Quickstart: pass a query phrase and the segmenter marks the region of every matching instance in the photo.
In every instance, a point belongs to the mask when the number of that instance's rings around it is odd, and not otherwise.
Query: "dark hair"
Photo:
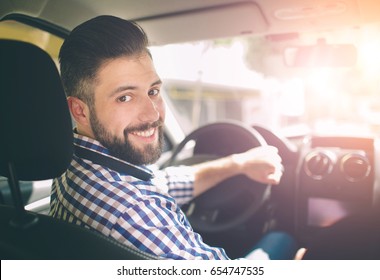
[[[92,85],[96,77],[99,68],[105,61],[123,56],[131,56],[140,55],[145,52],[149,53],[148,48],[148,39],[142,28],[134,22],[111,16],[104,15],[96,17],[85,22],[73,29],[62,45],[59,55],[60,67],[63,85],[68,96],[74,96],[79,98],[91,106],[94,102],[93,91]]]

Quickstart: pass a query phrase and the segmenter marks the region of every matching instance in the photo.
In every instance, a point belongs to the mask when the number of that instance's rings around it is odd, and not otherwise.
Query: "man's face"
[[[160,93],[161,82],[156,72],[151,59],[147,53],[138,57],[121,57],[104,63],[98,72],[94,91],[95,93],[95,103],[94,108],[90,108],[90,122],[94,138],[100,142],[109,149],[112,155],[135,164],[147,164],[155,162],[161,154],[163,135],[163,124],[165,116],[165,108],[163,100]]]

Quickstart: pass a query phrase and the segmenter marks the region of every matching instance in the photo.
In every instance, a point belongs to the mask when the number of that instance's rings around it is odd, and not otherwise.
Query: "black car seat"
[[[63,173],[70,163],[73,151],[72,123],[65,96],[57,68],[50,56],[43,50],[29,43],[9,40],[0,40],[0,176],[7,177],[13,199],[13,206],[5,205],[0,205],[0,259],[155,259],[156,257],[126,246],[110,238],[88,229],[61,221],[48,216],[31,212],[25,210],[19,186],[19,180],[33,181],[51,179]]]

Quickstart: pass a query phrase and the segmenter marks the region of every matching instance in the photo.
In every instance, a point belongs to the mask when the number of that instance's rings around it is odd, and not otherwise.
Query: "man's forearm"
[[[195,175],[194,190],[194,197],[208,190],[226,179],[236,175],[243,174],[253,180],[266,184],[278,184],[282,175],[283,169],[280,156],[278,154],[277,148],[270,146],[265,146],[251,149],[246,152],[229,156],[209,162],[199,164],[194,166]]]
[[[214,186],[228,178],[239,174],[240,172],[238,164],[234,161],[232,156],[228,156],[223,158],[199,164],[193,166],[195,171],[194,196],[197,196],[213,187]]]

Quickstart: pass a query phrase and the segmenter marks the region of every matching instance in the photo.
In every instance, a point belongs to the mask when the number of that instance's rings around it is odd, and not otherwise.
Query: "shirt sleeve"
[[[180,206],[185,204],[190,201],[193,197],[194,191],[194,177],[195,177],[193,168],[186,166],[180,166],[176,167],[168,167],[162,170],[155,172],[155,177],[156,175],[157,180],[161,180],[166,185],[168,194],[175,199]]]
[[[120,216],[111,233],[111,236],[119,241],[128,245],[133,246],[140,250],[156,255],[163,259],[201,259],[205,260],[210,259],[228,259],[228,257],[222,248],[214,247],[205,244],[199,234],[193,231],[188,221],[174,200],[166,199],[159,197],[150,196],[142,199],[132,205]]]

